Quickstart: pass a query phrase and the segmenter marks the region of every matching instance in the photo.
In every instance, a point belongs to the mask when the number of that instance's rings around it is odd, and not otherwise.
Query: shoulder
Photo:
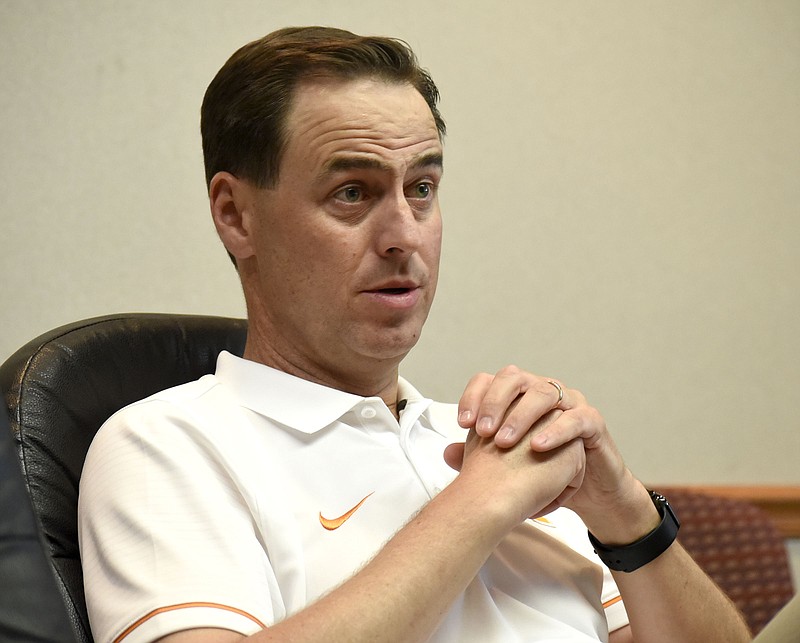
[[[164,390],[128,405],[117,411],[103,424],[97,434],[97,438],[115,434],[122,427],[131,427],[143,430],[153,422],[166,423],[175,420],[205,417],[209,411],[219,406],[228,406],[233,404],[214,375],[208,375],[197,380]]]
[[[240,413],[235,401],[212,374],[195,381],[162,391],[118,410],[100,427],[88,450],[82,479],[98,468],[119,467],[131,468],[144,461],[158,459],[157,454],[173,454],[216,450],[215,443],[221,443]]]
[[[129,511],[137,512],[158,505],[162,496],[187,500],[200,494],[208,498],[233,493],[239,486],[239,478],[231,473],[236,469],[232,466],[240,440],[232,435],[237,432],[249,431],[249,423],[245,414],[216,382],[212,375],[197,381],[161,392],[123,408],[105,422],[90,445],[80,477],[79,506],[82,521]]]

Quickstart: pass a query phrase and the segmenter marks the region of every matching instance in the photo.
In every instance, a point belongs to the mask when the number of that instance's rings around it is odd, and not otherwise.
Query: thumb
[[[444,460],[449,466],[457,471],[460,471],[462,464],[464,455],[465,445],[462,443],[451,443],[444,449],[443,456]]]

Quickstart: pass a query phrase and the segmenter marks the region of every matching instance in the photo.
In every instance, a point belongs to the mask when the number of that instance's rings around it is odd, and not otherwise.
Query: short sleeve
[[[102,427],[89,451],[81,480],[79,504],[79,532],[86,596],[92,630],[96,641],[149,641],[173,632],[196,627],[220,627],[248,635],[283,617],[275,575],[239,483],[220,450],[207,437],[209,431],[197,431],[197,424],[204,421],[161,400],[146,400],[120,411]]]

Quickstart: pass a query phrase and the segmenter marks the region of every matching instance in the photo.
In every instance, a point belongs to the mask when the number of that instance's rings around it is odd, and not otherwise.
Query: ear
[[[238,262],[251,256],[255,253],[253,227],[253,194],[254,188],[248,183],[227,172],[219,172],[212,179],[209,186],[209,198],[212,217],[217,233],[226,249]]]

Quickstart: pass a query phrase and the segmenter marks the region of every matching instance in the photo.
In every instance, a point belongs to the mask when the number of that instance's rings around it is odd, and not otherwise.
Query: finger
[[[585,399],[579,391],[567,388],[557,380],[542,378],[537,378],[535,382],[530,388],[518,401],[516,408],[510,410],[497,431],[495,438],[497,445],[503,448],[510,448],[525,436],[533,425],[548,412],[555,409],[566,410],[586,403]]]
[[[497,446],[504,449],[513,448],[526,435],[533,436],[554,422],[564,412],[557,409],[542,408],[536,405],[531,408],[519,409],[525,402],[527,396],[522,396],[517,405],[513,407],[508,416],[494,437],[494,441]]]
[[[511,407],[517,400],[539,381],[538,377],[513,366],[508,366],[498,371],[484,395],[477,412],[476,431],[483,437],[490,437],[494,436]]]
[[[552,386],[555,391],[554,398],[556,403],[554,407],[566,411],[587,404],[586,398],[578,389],[568,388],[559,380],[551,378],[546,381],[548,386]],[[560,387],[564,395],[559,395],[558,387]]]
[[[465,449],[465,445],[462,443],[449,444],[444,450],[443,455],[446,464],[457,471],[460,471],[462,466]]]
[[[469,428],[475,425],[478,412],[481,402],[492,382],[493,376],[487,373],[478,373],[470,379],[460,399],[458,406],[458,422],[461,427],[465,428]]]
[[[582,395],[577,391],[571,390],[560,384],[556,387],[556,380],[538,378],[519,399],[515,407],[509,410],[498,429],[495,438],[496,444],[503,448],[509,448],[513,446],[527,434],[532,426],[551,410],[571,408],[582,400]]]
[[[580,465],[577,469],[573,478],[564,488],[556,498],[532,517],[539,517],[547,514],[562,506],[564,506],[575,496],[582,486],[586,472],[586,464],[585,455],[583,452],[583,446],[575,444],[581,451]]]
[[[586,448],[592,448],[595,442],[600,439],[606,431],[605,421],[597,410],[587,405],[572,409],[561,414],[555,421],[544,426],[541,431],[537,431],[531,436],[530,443],[532,449],[541,452],[551,450],[579,437],[583,440]]]

